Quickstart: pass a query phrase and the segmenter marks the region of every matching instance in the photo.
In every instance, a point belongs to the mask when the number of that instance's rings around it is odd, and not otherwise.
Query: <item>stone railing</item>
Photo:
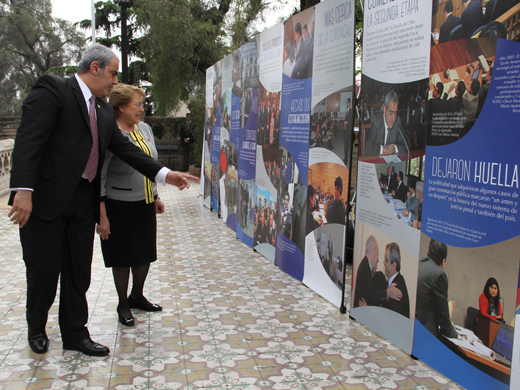
[[[15,139],[16,132],[19,126],[21,117],[0,117],[0,140],[9,139]]]
[[[5,140],[0,140],[0,196],[6,195],[9,191],[9,187],[10,175],[12,160],[12,155],[14,144],[14,139],[7,139]]]

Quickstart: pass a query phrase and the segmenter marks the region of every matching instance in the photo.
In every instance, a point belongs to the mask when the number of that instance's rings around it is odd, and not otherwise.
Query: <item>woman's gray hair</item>
[[[86,73],[89,69],[92,62],[97,61],[101,69],[99,76],[103,75],[105,67],[110,64],[112,58],[117,58],[116,54],[108,48],[100,44],[94,44],[87,49],[83,54],[80,63],[79,62],[77,73],[80,74]]]

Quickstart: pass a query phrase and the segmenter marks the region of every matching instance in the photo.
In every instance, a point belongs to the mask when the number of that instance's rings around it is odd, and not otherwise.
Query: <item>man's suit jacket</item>
[[[357,271],[355,285],[356,283],[354,301],[354,307],[359,307],[359,301],[363,298],[369,306],[380,306],[386,299],[386,289],[376,289],[371,268],[370,267],[368,258],[365,256],[362,260]]]
[[[92,144],[92,136],[86,103],[75,76],[68,78],[61,78],[45,75],[38,79],[23,105],[23,116],[17,133],[13,156],[13,165],[10,184],[10,188],[30,188],[34,190],[32,197],[32,215],[45,220],[53,220],[64,210],[79,184],[89,157]],[[153,181],[162,166],[147,155],[129,141],[119,130],[116,123],[113,109],[104,99],[96,98],[96,107],[99,147],[99,159],[97,173],[95,180],[97,198],[95,207],[99,208],[100,180],[104,157],[107,149],[122,160],[138,170]],[[13,202],[13,192],[9,203]],[[96,215],[99,219],[99,210]]]
[[[452,30],[461,23],[461,18],[457,17],[452,14],[450,14],[446,20],[442,25],[440,29],[439,38],[439,44],[441,43],[448,42],[449,40],[449,36]]]
[[[416,310],[416,319],[427,328],[430,332],[436,336],[444,335],[451,338],[457,337],[458,335],[452,324],[449,316],[448,299],[448,279],[445,272],[429,257],[425,257],[419,263]]]
[[[473,0],[469,2],[469,3],[466,9],[460,16],[461,22],[463,26],[464,38],[470,38],[476,30],[480,27],[485,24],[484,17],[482,10],[481,1],[479,0],[473,1]]]
[[[307,78],[307,69],[308,71],[307,63],[308,61],[307,56],[307,52],[303,38],[301,38],[299,44],[294,66],[293,71],[291,77],[295,79],[302,79]]]
[[[446,111],[446,107],[447,101],[443,99],[439,98],[434,98],[429,100],[428,99],[427,112],[428,118],[428,122],[431,123],[432,122],[433,114],[436,113],[443,113]]]
[[[401,273],[398,273],[392,282],[396,284],[395,288],[397,288],[402,292],[403,296],[400,301],[392,299],[385,300],[382,306],[388,309],[392,310],[408,318],[410,317],[410,308],[409,297],[406,284],[404,278]]]
[[[416,195],[412,196],[406,200],[406,209],[411,213],[415,215],[415,219],[417,218],[418,212],[419,200],[418,200]]]
[[[406,199],[407,187],[404,183],[404,182],[399,183],[396,186],[394,199],[398,199],[405,203]]]
[[[380,146],[382,145],[386,145],[384,116],[382,112],[379,114],[374,114],[371,127],[366,142],[364,156],[381,155]],[[393,127],[389,130],[390,135],[388,144],[394,144],[397,146],[399,153],[407,153],[407,145],[411,144],[403,139],[404,133],[401,127],[399,118],[397,119]]]
[[[412,127],[416,127],[420,125],[421,113],[421,109],[420,104],[419,104],[415,102],[410,102],[408,109],[408,125]]]
[[[462,110],[463,102],[463,98],[458,96],[456,96],[446,101],[445,106],[446,111],[449,112],[459,112]]]
[[[384,184],[388,187],[387,188],[388,193],[390,193],[394,190],[395,190],[397,185],[397,181],[394,175],[392,173],[390,176],[390,180],[388,180],[388,175],[385,175],[385,180]]]
[[[333,201],[333,203],[329,206],[326,217],[328,223],[335,223],[345,225],[346,221],[346,213],[344,204],[342,200],[338,199]]]

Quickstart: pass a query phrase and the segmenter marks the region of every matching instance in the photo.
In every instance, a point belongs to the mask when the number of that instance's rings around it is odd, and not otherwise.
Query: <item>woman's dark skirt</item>
[[[108,199],[105,203],[107,215],[110,225],[110,234],[108,240],[101,240],[101,244],[105,265],[107,267],[132,267],[143,266],[149,264],[157,259],[156,230],[156,218],[155,203],[145,204],[142,202],[115,202]]]

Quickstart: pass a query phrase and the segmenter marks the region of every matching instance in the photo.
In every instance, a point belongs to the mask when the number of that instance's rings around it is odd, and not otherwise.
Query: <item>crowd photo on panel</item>
[[[379,175],[378,180],[379,186],[386,202],[393,210],[396,216],[405,223],[417,229],[421,230],[422,218],[422,208],[424,187],[424,183],[410,174],[407,178],[401,169],[397,173],[394,165],[381,165],[377,170],[382,170]],[[400,164],[404,168],[404,162]],[[386,168],[386,171],[382,171]]]

